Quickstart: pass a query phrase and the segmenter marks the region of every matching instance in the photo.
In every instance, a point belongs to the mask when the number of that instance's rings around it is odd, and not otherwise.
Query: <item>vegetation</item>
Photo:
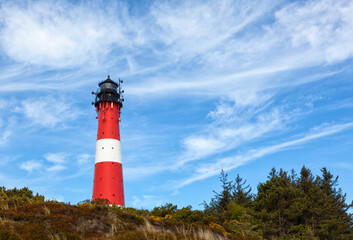
[[[205,213],[209,216],[215,216],[214,221],[223,227],[232,236],[239,239],[353,239],[353,221],[352,214],[347,213],[352,204],[346,204],[346,195],[342,193],[342,189],[337,189],[338,183],[338,177],[334,177],[326,168],[321,169],[323,175],[314,177],[308,168],[302,167],[299,176],[292,170],[291,173],[281,170],[277,171],[273,168],[269,174],[267,182],[258,184],[257,195],[251,195],[251,190],[244,180],[237,175],[234,183],[226,178],[229,177],[222,170],[220,178],[223,190],[219,193],[215,192],[215,197],[211,199],[210,203],[204,203],[205,207]]]
[[[204,202],[204,211],[194,210],[189,206],[179,209],[176,205],[168,204],[155,208],[151,211],[109,206],[104,198],[93,202],[87,200],[74,205],[51,201],[45,201],[43,196],[33,194],[28,188],[18,189],[10,189],[0,188],[0,239],[47,239],[51,240],[72,239],[203,239],[238,239],[242,240],[271,239],[311,239],[353,239],[353,217],[347,212],[352,205],[346,203],[346,196],[338,187],[338,177],[334,177],[327,169],[323,167],[321,176],[314,177],[308,168],[303,167],[298,176],[294,171],[290,172],[272,169],[266,182],[258,184],[257,194],[253,195],[249,186],[238,174],[233,181],[228,180],[228,175],[222,171],[220,175],[221,187],[221,192],[214,192],[214,196],[208,203]]]
[[[147,210],[138,210],[131,208],[124,208],[117,206],[109,206],[104,199],[92,202],[88,200],[82,202],[77,205],[72,205],[54,201],[45,201],[43,196],[35,195],[27,188],[6,190],[3,186],[0,190],[0,239],[3,240],[33,240],[67,240],[90,239],[124,239],[128,240],[139,239],[164,239],[168,240],[183,239],[227,239],[221,232],[214,231],[206,225],[198,224],[190,224],[174,219],[162,213],[160,216],[154,215]],[[169,206],[159,208],[170,212]],[[183,218],[187,216],[180,215],[179,218]],[[191,217],[188,222],[193,222]],[[158,211],[156,207],[155,214]],[[191,215],[195,215],[194,211]]]

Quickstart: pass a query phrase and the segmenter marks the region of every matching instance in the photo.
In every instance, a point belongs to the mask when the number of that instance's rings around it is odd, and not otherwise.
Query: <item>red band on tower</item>
[[[120,132],[119,128],[120,112],[120,105],[116,103],[112,102],[102,102],[101,106],[98,111],[98,125],[97,140],[108,138],[116,139],[120,141]]]

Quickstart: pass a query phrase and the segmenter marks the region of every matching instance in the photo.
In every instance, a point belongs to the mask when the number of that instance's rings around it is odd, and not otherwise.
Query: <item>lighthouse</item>
[[[95,163],[92,200],[103,199],[107,199],[110,204],[125,205],[124,197],[123,178],[121,155],[120,132],[119,127],[122,104],[124,100],[122,95],[121,84],[123,81],[119,79],[117,83],[111,80],[109,74],[107,79],[98,84],[99,88],[96,92],[92,92],[96,97],[93,103],[96,109],[98,122]]]

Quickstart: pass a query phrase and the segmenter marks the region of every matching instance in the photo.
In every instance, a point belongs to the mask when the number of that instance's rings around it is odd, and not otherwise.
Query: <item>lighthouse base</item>
[[[123,182],[122,165],[121,163],[104,161],[105,162],[99,162],[95,164],[92,200],[103,199],[107,199],[110,204],[125,205],[124,198]]]

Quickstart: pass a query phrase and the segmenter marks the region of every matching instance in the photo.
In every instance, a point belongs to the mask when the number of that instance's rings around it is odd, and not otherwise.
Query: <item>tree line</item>
[[[257,194],[253,194],[249,185],[238,174],[233,181],[229,180],[227,174],[222,170],[220,174],[221,192],[214,191],[215,195],[208,203],[204,202],[204,213],[208,216],[212,216],[217,223],[223,226],[225,230],[247,239],[250,237],[257,239],[353,239],[353,221],[352,214],[347,211],[352,207],[352,203],[346,204],[346,196],[338,186],[338,176],[334,176],[325,168],[321,168],[321,176],[314,176],[309,169],[303,166],[299,174],[294,171],[288,172],[281,169],[278,171],[274,168],[270,171],[267,181],[263,183],[259,183],[257,189]]]

